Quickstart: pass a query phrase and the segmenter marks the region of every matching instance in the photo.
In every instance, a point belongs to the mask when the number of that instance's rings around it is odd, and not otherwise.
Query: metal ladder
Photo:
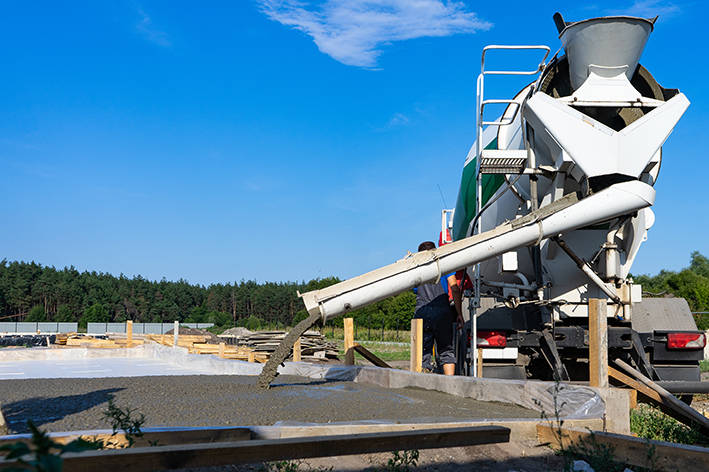
[[[477,146],[478,166],[477,176],[478,180],[478,190],[480,190],[480,174],[519,174],[523,172],[528,160],[527,150],[501,150],[483,149],[482,134],[485,126],[494,126],[498,127],[512,124],[520,111],[521,105],[513,99],[484,99],[484,84],[486,75],[531,76],[540,74],[544,69],[546,60],[550,52],[550,48],[546,46],[511,46],[491,45],[483,49],[481,64],[481,72],[477,80]],[[544,57],[536,70],[508,71],[485,70],[485,59],[486,53],[491,50],[541,50],[545,51]],[[501,117],[499,121],[484,121],[484,111],[485,105],[502,104],[515,105],[514,112],[510,118]],[[481,195],[478,191],[478,201]]]
[[[529,151],[525,136],[525,150],[511,150],[483,149],[483,130],[485,126],[493,126],[498,127],[512,124],[516,118],[524,102],[520,104],[513,99],[484,99],[484,93],[485,75],[530,76],[538,75],[535,86],[537,86],[547,58],[550,52],[550,48],[546,46],[512,46],[493,45],[484,47],[481,62],[481,72],[477,80],[476,157],[477,161],[476,178],[476,215],[480,215],[482,208],[482,174],[522,174],[529,164],[535,165],[529,161]],[[487,52],[492,50],[545,50],[544,56],[536,70],[507,71],[485,70],[485,57]],[[475,270],[475,293],[470,307],[471,311],[472,345],[477,347],[477,310],[480,306],[481,281],[480,274],[481,265],[477,263]],[[484,111],[485,105],[502,104],[515,105],[513,114],[506,119],[503,114],[499,121],[484,121]],[[472,366],[473,377],[478,377],[478,362],[477,349],[471,349],[468,353]],[[477,218],[477,223],[473,229],[473,234],[480,233],[481,218]],[[524,134],[524,124],[522,128]]]

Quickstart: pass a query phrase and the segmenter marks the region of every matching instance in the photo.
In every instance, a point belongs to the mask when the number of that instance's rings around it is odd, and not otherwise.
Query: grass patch
[[[700,364],[700,371],[703,372],[709,372],[709,360],[701,360],[699,366]]]
[[[379,342],[356,341],[368,350],[385,362],[394,361],[406,361],[410,360],[410,344],[403,345],[391,344]],[[339,355],[342,360],[344,357],[344,342],[338,342],[339,348]],[[356,362],[364,364],[367,363],[359,354],[355,354]]]
[[[402,342],[409,343],[410,339],[410,329],[392,330],[384,330],[384,335],[382,338],[382,331],[373,327],[371,331],[364,327],[358,326],[355,330],[355,341],[361,344],[371,341],[398,342]],[[333,340],[344,340],[344,328],[328,326],[320,329],[321,333],[328,339]]]
[[[709,438],[701,434],[695,428],[691,428],[666,415],[658,409],[649,405],[641,404],[638,408],[630,411],[630,429],[640,437],[648,439],[691,445],[703,446],[705,447],[709,446]]]
[[[380,342],[371,342],[361,341],[360,344],[385,362],[392,361],[399,361],[410,360],[410,345],[384,344]]]

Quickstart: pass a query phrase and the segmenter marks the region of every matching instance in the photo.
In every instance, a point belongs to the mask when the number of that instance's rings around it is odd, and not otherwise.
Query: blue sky
[[[233,2],[140,2],[114,0],[101,2],[0,2],[0,170],[1,258],[111,273],[205,284],[253,279],[264,281],[306,280],[332,275],[349,278],[398,260],[425,239],[437,239],[444,196],[448,207],[454,206],[463,161],[474,139],[475,82],[483,46],[490,44],[546,44],[556,51],[560,46],[552,17],[560,2],[446,2],[439,0],[326,0],[322,1],[244,0]],[[674,270],[687,266],[693,250],[709,255],[706,193],[709,49],[703,20],[709,12],[706,2],[600,1],[561,9],[567,22],[616,13],[659,18],[641,61],[664,87],[678,87],[693,103],[665,145],[655,210],[657,219],[632,271],[653,274],[664,268]],[[516,93],[516,84],[504,96]]]

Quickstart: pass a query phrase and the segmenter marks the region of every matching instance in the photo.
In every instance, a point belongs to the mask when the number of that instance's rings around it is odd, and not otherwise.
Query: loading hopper
[[[621,68],[626,67],[625,73],[629,81],[633,76],[656,19],[647,19],[634,17],[618,16],[596,18],[573,23],[565,23],[558,12],[554,17],[560,32],[559,36],[568,57],[571,84],[574,91],[578,89],[588,77],[590,65],[600,66],[606,68]]]

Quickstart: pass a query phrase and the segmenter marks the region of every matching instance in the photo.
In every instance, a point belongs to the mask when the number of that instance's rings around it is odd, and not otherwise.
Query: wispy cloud
[[[410,123],[410,118],[402,113],[397,112],[388,120],[386,127],[390,128],[402,125],[406,125]]]
[[[172,43],[169,35],[165,32],[155,26],[149,15],[140,8],[138,8],[139,19],[134,28],[137,34],[149,41],[164,47],[170,47]]]
[[[647,18],[652,18],[659,15],[661,20],[680,14],[682,11],[681,7],[673,3],[662,0],[636,0],[632,5],[627,8],[608,10],[607,13],[614,15],[626,15]]]
[[[312,37],[319,50],[344,64],[368,68],[376,67],[377,59],[382,53],[382,47],[392,42],[423,37],[437,37],[472,33],[490,28],[493,24],[479,19],[475,13],[466,11],[464,3],[451,0],[327,0],[315,6],[296,0],[256,0],[262,11],[271,19],[301,31]]]

